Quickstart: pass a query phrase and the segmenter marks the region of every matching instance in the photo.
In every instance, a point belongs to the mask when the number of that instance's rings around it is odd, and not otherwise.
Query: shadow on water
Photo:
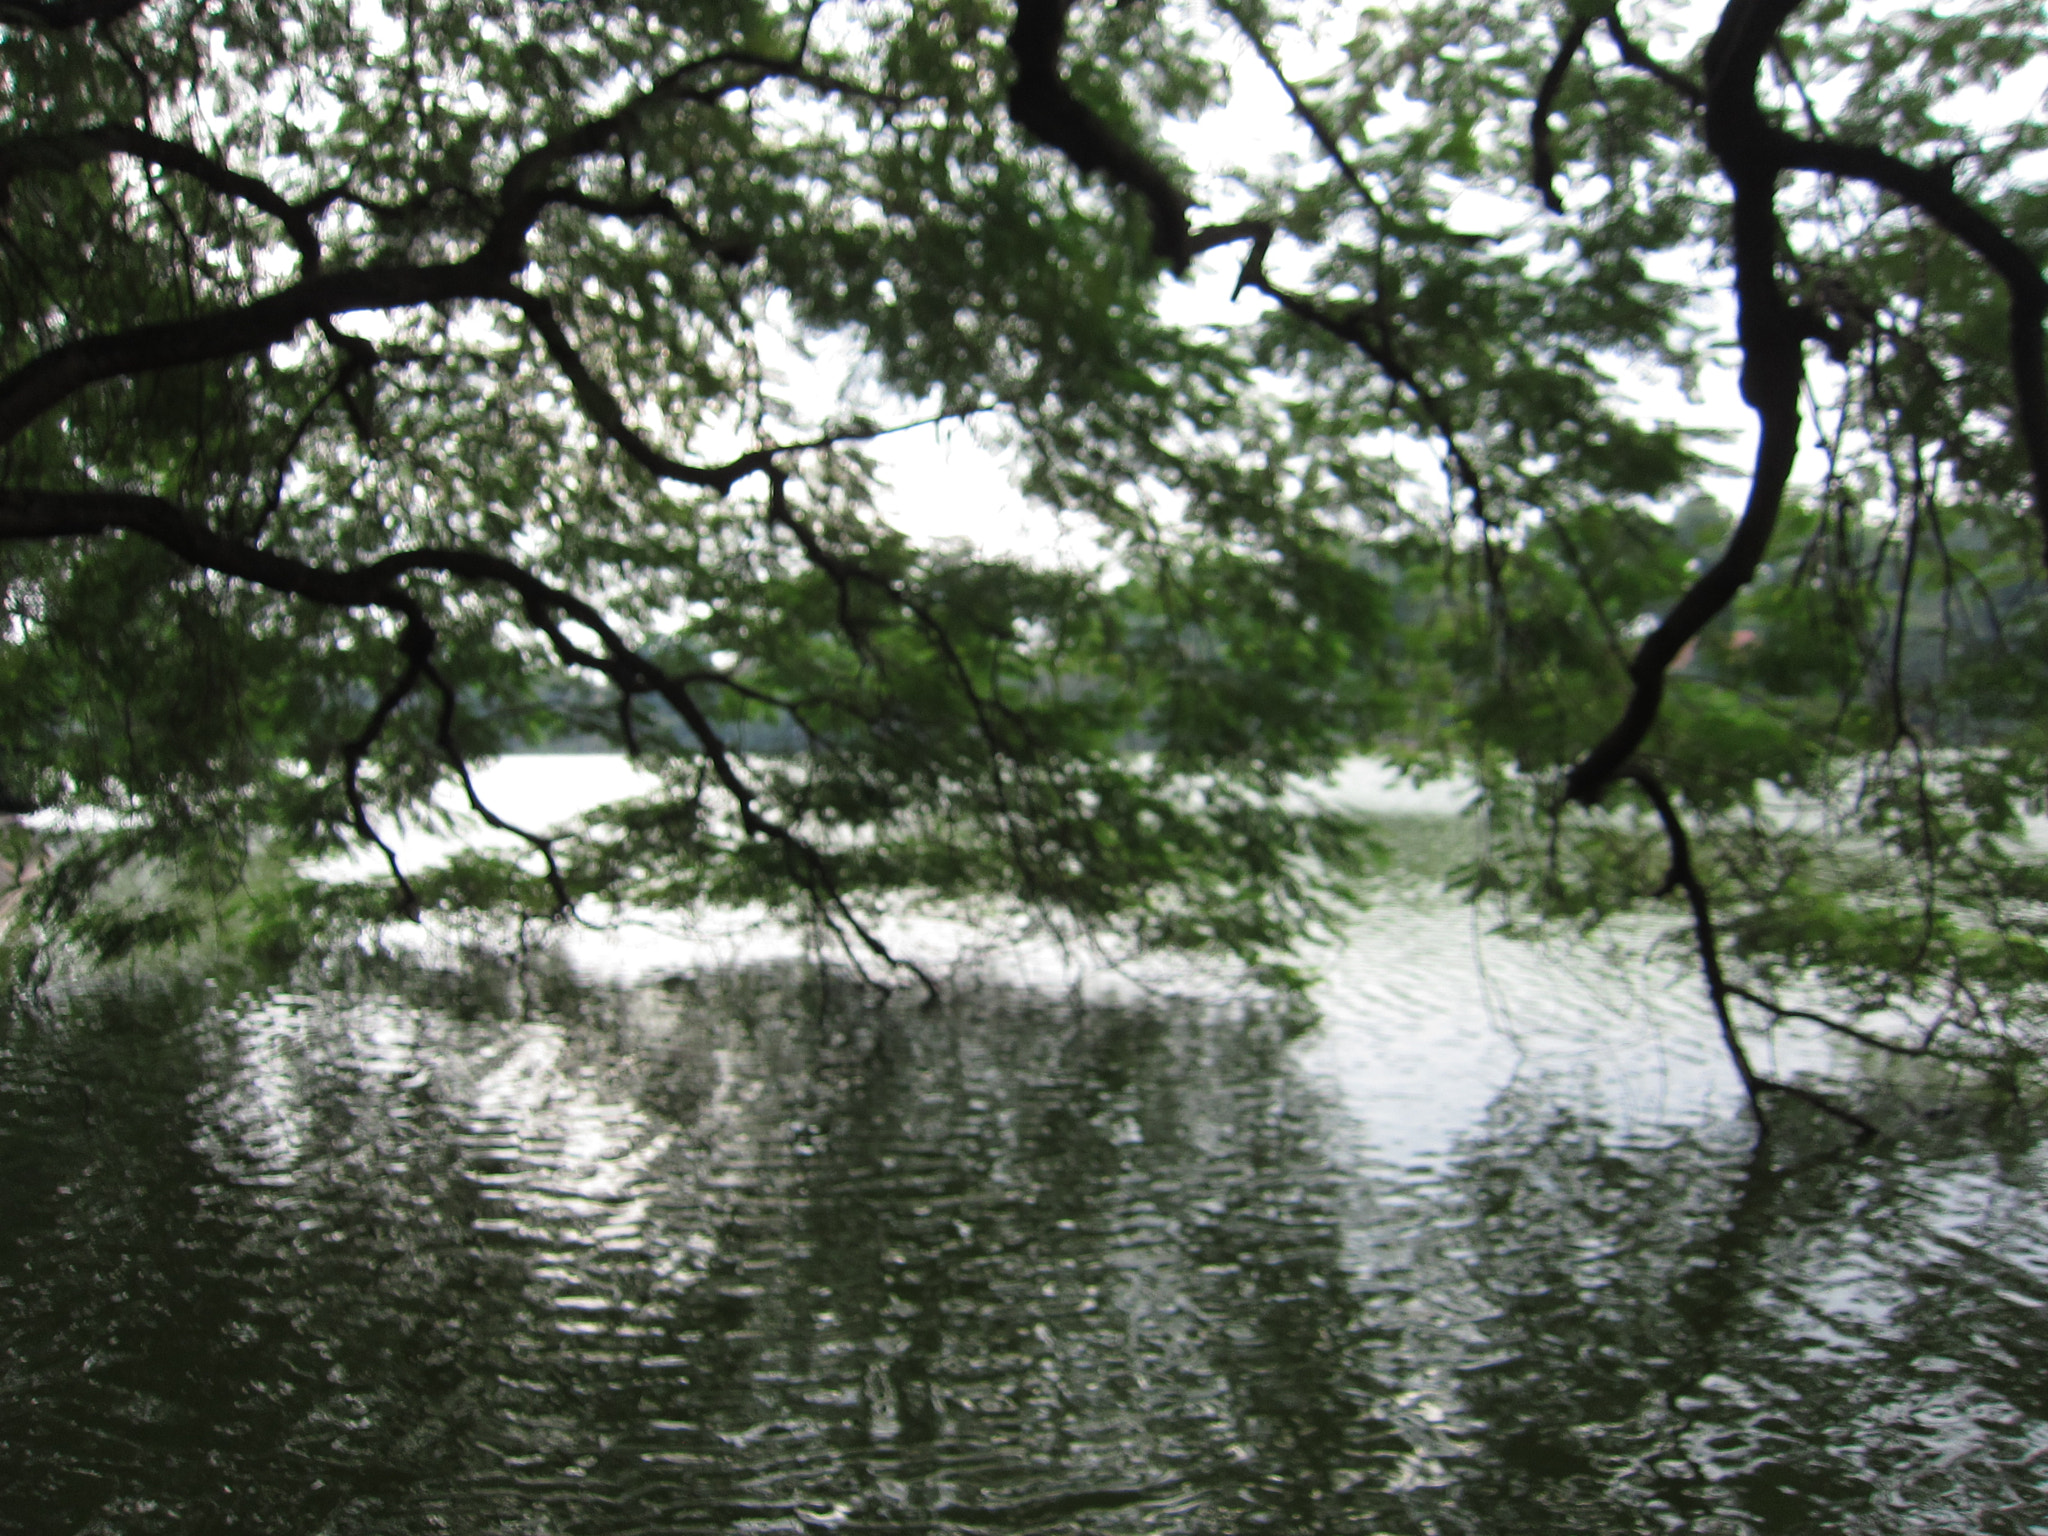
[[[1869,1153],[1754,1166],[1739,1126],[1615,1134],[1556,1085],[1511,1089],[1436,1170],[1407,1176],[1349,1161],[1336,1097],[1300,1073],[1277,1026],[1172,1008],[1079,1007],[994,989],[930,1014],[880,1008],[796,971],[767,968],[628,992],[578,987],[565,977],[399,974],[320,992],[226,998],[177,980],[87,989],[0,1026],[0,1527],[36,1532],[608,1533],[713,1531],[1906,1532],[2048,1531],[2048,1228],[2040,1155],[2023,1126],[1948,1127]]]

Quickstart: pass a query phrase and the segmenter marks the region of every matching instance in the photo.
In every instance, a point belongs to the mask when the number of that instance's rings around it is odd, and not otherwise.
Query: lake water
[[[767,953],[679,959],[687,936],[594,939],[567,965],[368,964],[292,991],[236,991],[191,975],[123,975],[0,1006],[0,1531],[82,1533],[1098,1532],[2048,1532],[2048,1159],[2020,1108],[1930,1079],[1864,1080],[1860,1102],[1897,1134],[1867,1150],[1792,1114],[1760,1163],[1683,961],[1485,937],[1470,913],[1403,879],[1324,962],[1320,1022],[1299,1035],[1220,992],[1174,1001],[1099,979],[1075,993],[1010,982],[962,986],[937,1010],[891,1001]],[[1856,1070],[1788,1037],[1778,1070]],[[1423,851],[1452,831],[1413,821],[1400,834]]]

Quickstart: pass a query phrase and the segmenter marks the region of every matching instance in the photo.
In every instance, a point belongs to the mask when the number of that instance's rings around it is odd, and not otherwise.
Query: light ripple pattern
[[[634,987],[396,968],[317,991],[231,997],[177,977],[110,983],[12,1007],[0,1027],[0,1525],[24,1533],[581,1536],[715,1532],[1519,1533],[2048,1531],[2048,1231],[2041,1150],[2020,1115],[1987,1100],[1850,1155],[1825,1122],[1788,1124],[1766,1163],[1715,1095],[1614,1087],[1642,1017],[1583,974],[1547,981],[1534,951],[1493,965],[1515,1003],[1520,1066],[1457,1114],[1402,1115],[1478,1046],[1469,1021],[1446,1020],[1433,1047],[1427,989],[1406,973],[1377,993],[1363,961],[1346,973],[1351,1011],[1300,1042],[1256,1012],[1164,1004],[1084,1005],[993,986],[924,1012],[798,968],[763,967]],[[1411,952],[1447,973],[1452,934]],[[1693,1050],[1674,1013],[1669,1055]]]

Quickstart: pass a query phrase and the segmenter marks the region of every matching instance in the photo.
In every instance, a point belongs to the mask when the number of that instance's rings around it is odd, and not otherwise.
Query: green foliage
[[[293,871],[403,817],[431,822],[465,762],[573,730],[633,746],[664,787],[519,857],[470,855],[410,878],[408,910],[549,917],[567,900],[758,904],[859,937],[904,898],[1025,906],[1055,927],[1271,962],[1357,892],[1371,828],[1294,792],[1357,751],[1478,778],[1496,834],[1468,886],[1586,924],[1669,901],[1667,838],[1629,791],[1562,810],[1558,788],[1629,698],[1638,646],[1730,545],[1710,439],[1644,408],[1660,389],[1723,393],[1730,193],[1701,127],[1707,40],[1662,11],[1416,4],[1331,23],[1282,5],[1079,7],[1059,62],[1075,103],[1160,179],[1245,216],[1182,273],[1139,202],[1024,135],[1009,114],[1011,5],[411,4],[173,0],[84,27],[1,21],[0,429],[0,794],[102,819],[65,843],[36,900],[43,919],[111,954],[212,917],[277,952],[389,914],[390,889],[309,886]],[[1740,986],[2004,1043],[2039,1039],[2042,874],[2022,817],[2038,811],[2048,645],[2002,278],[1923,209],[1851,177],[1783,174],[1773,279],[1810,332],[1802,470],[1752,578],[1689,637],[1632,763],[1670,789]],[[2041,114],[1984,104],[2039,40],[2039,5],[1933,12],[1785,7],[1755,104],[1771,125],[1933,166],[2037,268],[2048,234]],[[922,547],[892,528],[874,437],[925,414],[973,415],[1037,501],[1090,530],[1103,557],[1087,569]],[[1230,96],[1233,33],[1276,69],[1302,59],[1294,155],[1235,167],[1188,164],[1175,129]],[[90,527],[79,497],[167,503],[229,551],[200,557],[130,509]],[[1179,325],[1176,284],[1222,295],[1239,282],[1238,325]],[[821,402],[802,374],[857,356],[861,401]],[[1541,95],[1558,208],[1531,181],[1530,111]],[[313,578],[442,551],[340,597]],[[800,751],[740,755],[745,730],[777,732]]]

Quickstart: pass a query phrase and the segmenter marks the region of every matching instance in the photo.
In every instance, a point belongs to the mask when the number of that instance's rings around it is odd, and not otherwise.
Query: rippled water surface
[[[1905,1135],[1850,1153],[1830,1126],[1790,1123],[1758,1164],[1685,998],[1654,978],[1497,942],[1480,955],[1462,914],[1394,909],[1332,965],[1323,1025],[1290,1042],[1275,1024],[1213,1008],[1069,1003],[991,988],[927,1012],[769,966],[629,988],[412,971],[297,996],[132,978],[15,1007],[0,1035],[0,1528],[26,1532],[612,1533],[721,1531],[2048,1532],[2048,1180],[2023,1115],[1919,1089],[1883,1106]]]

